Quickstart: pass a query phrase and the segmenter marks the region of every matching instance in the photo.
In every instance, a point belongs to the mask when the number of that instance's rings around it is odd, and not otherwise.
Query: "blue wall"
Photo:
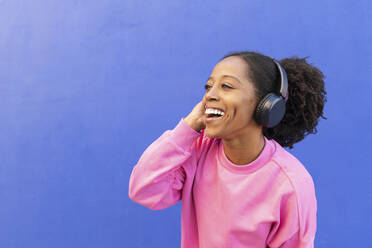
[[[180,119],[188,114],[204,94],[203,86],[215,63],[227,52],[246,49],[259,51],[279,59],[293,55],[310,56],[310,61],[325,73],[328,99],[325,109],[326,120],[320,120],[318,134],[309,136],[290,151],[304,163],[314,179],[318,202],[318,228],[315,247],[372,247],[372,198],[371,135],[372,131],[371,82],[371,2],[366,0],[262,1],[126,1],[108,0],[102,1],[54,0],[0,0],[0,247],[54,248],[77,247],[179,247],[181,202],[167,209],[154,212],[128,199],[128,184],[131,171],[144,150],[166,130],[173,129]]]

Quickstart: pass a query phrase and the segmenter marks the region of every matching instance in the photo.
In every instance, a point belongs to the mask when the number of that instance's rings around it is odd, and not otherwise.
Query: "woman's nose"
[[[218,94],[219,94],[217,87],[218,86],[211,86],[208,91],[207,91],[205,96],[207,100],[217,99],[219,98]]]

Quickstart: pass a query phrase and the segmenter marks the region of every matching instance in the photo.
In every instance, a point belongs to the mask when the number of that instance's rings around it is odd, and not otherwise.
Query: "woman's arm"
[[[279,215],[279,221],[273,223],[271,230],[268,236],[267,243],[268,247],[273,248],[313,248],[316,231],[316,226],[317,220],[316,214],[317,208],[315,195],[312,184],[308,187],[308,191],[304,191],[300,193],[295,191],[282,196]]]
[[[196,166],[195,162],[196,150],[196,139],[202,134],[192,128],[185,120],[183,118],[173,130],[168,130],[165,132],[146,149],[133,169],[129,181],[129,196],[132,200],[153,210],[157,210],[166,208],[175,204],[181,199],[182,190],[186,175],[184,168],[191,166]]]

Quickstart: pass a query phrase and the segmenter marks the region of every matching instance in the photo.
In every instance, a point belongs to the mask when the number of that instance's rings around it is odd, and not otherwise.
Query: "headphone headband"
[[[276,60],[272,58],[274,62],[277,66],[278,70],[279,70],[281,79],[280,88],[279,92],[282,97],[287,101],[288,97],[288,82],[287,75],[284,69]]]

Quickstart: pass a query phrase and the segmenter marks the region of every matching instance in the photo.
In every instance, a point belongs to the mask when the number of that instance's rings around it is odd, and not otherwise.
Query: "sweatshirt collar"
[[[227,169],[233,172],[238,173],[244,173],[242,174],[252,173],[257,170],[263,166],[270,160],[276,149],[275,144],[273,140],[268,140],[264,135],[265,143],[264,148],[256,159],[248,164],[242,165],[237,165],[231,162],[226,156],[224,152],[223,144],[221,139],[219,139],[218,150],[218,157],[222,165]]]

